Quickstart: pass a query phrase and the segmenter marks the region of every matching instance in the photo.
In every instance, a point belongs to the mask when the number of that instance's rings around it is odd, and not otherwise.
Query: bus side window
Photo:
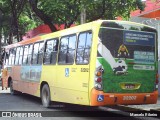
[[[27,57],[28,55],[29,45],[25,45],[24,48],[24,49],[23,62],[21,63],[26,64],[27,64],[28,60]]]
[[[39,43],[38,56],[37,60],[38,58],[38,64],[42,64],[43,60],[43,47],[44,43],[42,42],[40,43]]]
[[[8,65],[9,60],[9,56],[8,52],[5,52],[5,56],[4,63],[6,65]]]
[[[37,64],[38,54],[39,43],[35,43],[33,47],[33,51],[32,60],[32,64]]]
[[[28,47],[28,51],[27,60],[26,64],[31,64],[32,57],[33,45],[34,44],[30,44]]]
[[[32,62],[32,64],[42,64],[43,54],[43,43],[41,42],[39,43],[35,43],[33,49]]]
[[[56,64],[57,58],[58,45],[59,43],[58,39],[56,40],[54,40],[54,44],[52,53],[51,54],[51,64]]]
[[[18,65],[19,64],[20,66],[22,63],[22,61],[24,48],[23,45],[20,50],[19,61]]]
[[[76,39],[76,35],[69,35],[71,36],[66,36],[61,38],[60,48],[59,48],[58,63],[61,64],[73,64],[74,62],[75,53]]]
[[[58,45],[58,39],[54,39],[52,40],[48,40],[45,45],[44,61],[44,64],[56,64],[57,55]]]
[[[12,61],[11,54],[11,50],[10,48],[9,53],[8,65],[11,65],[11,59]]]
[[[77,49],[76,58],[76,64],[88,64],[90,59],[90,52],[92,41],[92,32],[90,31],[86,31],[88,32],[83,32],[79,34],[78,41]]]
[[[22,47],[18,47],[16,52],[15,65],[21,65],[22,63],[23,51],[23,47],[21,46]]]
[[[12,48],[11,50],[10,48],[9,55],[9,65],[13,65],[15,61],[16,52],[16,48]]]
[[[19,64],[19,60],[21,47],[18,47],[16,53],[15,65],[18,65]]]
[[[12,55],[12,66],[14,64],[16,55],[16,48],[13,48]]]

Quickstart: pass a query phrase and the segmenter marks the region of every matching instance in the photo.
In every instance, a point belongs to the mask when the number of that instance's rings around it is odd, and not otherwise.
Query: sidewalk
[[[1,85],[0,87],[0,94],[3,93],[10,93],[10,89],[8,87],[7,91],[5,88],[3,91]]]
[[[152,110],[156,110],[160,111],[160,95],[158,98],[157,104],[153,104],[139,105],[129,105],[125,106],[121,105],[123,107],[134,108],[132,109],[143,110],[148,111]]]

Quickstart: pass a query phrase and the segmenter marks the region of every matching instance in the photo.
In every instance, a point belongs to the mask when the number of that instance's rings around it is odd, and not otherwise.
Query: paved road
[[[112,109],[104,107],[91,107],[75,105],[60,103],[57,102],[53,104],[51,108],[44,108],[41,103],[41,101],[39,98],[25,94],[13,95],[13,96],[9,94],[9,90],[5,90],[1,91],[1,86],[0,89],[0,112],[9,111],[15,112],[23,113],[31,111],[37,113],[41,113],[42,110],[42,116],[48,115],[53,117],[42,118],[38,118],[40,120],[49,119],[64,120],[102,120],[108,118],[106,119],[119,120],[129,120],[127,119],[136,120],[143,120],[147,118],[145,117],[134,117],[130,118],[126,117],[126,113],[119,111],[114,110],[114,112]],[[13,117],[15,118],[11,118],[11,120],[15,120],[20,119],[22,118]],[[8,120],[8,118],[0,118],[0,120]],[[23,118],[27,120],[29,119],[27,118]],[[32,120],[36,119],[36,118],[32,118]],[[98,114],[98,116],[95,115]],[[103,117],[104,115],[105,117],[105,118]],[[155,120],[157,119],[155,118],[154,118]]]

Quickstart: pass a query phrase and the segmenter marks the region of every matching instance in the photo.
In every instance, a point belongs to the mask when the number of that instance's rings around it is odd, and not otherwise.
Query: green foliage
[[[19,22],[19,23],[21,30],[25,31],[23,33],[23,34],[27,31],[28,31],[36,27],[36,22],[31,19],[29,19],[29,17],[25,15],[20,15]],[[27,26],[27,27],[26,28],[26,26]]]
[[[130,12],[137,9],[143,10],[144,8],[144,4],[140,1],[142,0],[44,0],[39,0],[38,4],[38,8],[40,9],[46,14],[51,17],[54,23],[58,23],[59,24],[73,21],[75,22],[79,22],[80,20],[80,13],[82,9],[86,9],[86,21],[88,22],[99,19],[114,19],[118,16],[120,16],[124,18],[124,19],[128,19],[130,16]],[[77,15],[78,13],[78,17],[76,17]]]
[[[39,19],[37,17],[31,10],[29,5],[27,3],[23,11],[20,15],[18,20],[19,22],[19,26],[22,33],[22,34],[26,34],[24,33],[26,32],[33,29],[41,24],[43,24],[43,22]]]
[[[1,16],[1,20],[0,21],[1,21],[0,26],[1,35],[2,34],[5,36],[7,36],[9,32],[10,28],[9,29],[10,25],[10,19],[9,21],[10,17],[10,13],[11,9],[10,10],[9,4],[6,4],[10,1],[8,0],[0,0],[0,11],[2,12]]]
[[[80,13],[81,5],[79,4],[81,4],[80,0],[44,0],[46,1],[42,0],[39,0],[38,7],[40,9],[47,15],[51,18],[52,18],[53,22],[57,24],[63,24],[67,23],[65,24],[72,22],[74,22],[78,19],[75,18],[79,17]]]
[[[102,19],[114,19],[118,16],[120,16],[126,19],[128,19],[130,14],[130,11],[137,9],[143,10],[144,6],[141,0],[33,0],[20,0],[0,0],[0,9],[3,13],[3,22],[2,20],[3,33],[6,36],[15,35],[20,36],[17,34],[22,34],[22,35],[29,30],[30,30],[39,25],[44,23],[50,25],[48,26],[52,26],[55,24],[65,24],[66,28],[71,26],[71,24],[80,23],[80,15],[82,10],[85,9],[86,13],[86,22],[95,21],[93,20]],[[38,12],[34,11],[33,13],[33,5],[34,4],[37,8]],[[29,2],[33,2],[32,6]]]
[[[124,18],[125,19],[129,18],[130,16],[130,12],[137,9],[143,10],[144,8],[144,4],[140,1],[142,0],[106,0],[108,1],[104,0],[99,0],[95,2],[94,2],[91,4],[90,5],[87,9],[87,20],[89,21],[93,20],[97,18],[98,19],[114,19],[118,16],[120,16]]]

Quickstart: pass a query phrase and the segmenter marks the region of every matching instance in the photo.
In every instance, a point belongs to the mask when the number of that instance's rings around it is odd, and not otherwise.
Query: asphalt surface
[[[124,112],[119,110],[113,109],[106,107],[92,107],[77,105],[68,104],[56,102],[53,102],[51,107],[49,108],[45,108],[42,106],[40,98],[35,97],[30,95],[25,94],[11,95],[10,96],[9,90],[4,90],[2,91],[0,86],[0,116],[1,116],[2,113],[3,112],[11,112],[12,116],[12,118],[4,117],[3,118],[1,117],[0,118],[0,120],[10,120],[8,119],[15,120],[22,119],[22,112],[23,114],[26,113],[28,118],[28,113],[39,113],[42,115],[37,117],[39,117],[38,120],[49,120],[53,119],[60,120],[101,120],[105,119],[110,120],[108,119],[117,120],[142,120],[147,119],[152,120],[150,119],[157,120],[159,119],[155,117],[150,118],[142,116],[140,117],[135,116],[131,117],[129,117],[132,112]],[[31,116],[30,117],[32,117],[29,119],[33,120],[38,119]],[[17,117],[17,113],[21,113],[19,115],[21,114],[21,116]],[[24,115],[23,118],[24,119],[29,120]],[[141,114],[140,110],[137,114]]]

